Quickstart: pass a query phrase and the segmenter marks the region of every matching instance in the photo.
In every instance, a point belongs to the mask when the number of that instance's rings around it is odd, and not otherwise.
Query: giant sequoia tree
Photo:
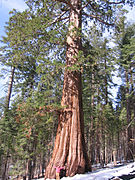
[[[59,116],[59,120],[56,138],[54,148],[53,154],[49,164],[46,169],[45,178],[55,178],[55,169],[52,167],[55,165],[60,164],[61,166],[66,165],[66,176],[72,176],[78,173],[83,173],[91,169],[86,151],[84,139],[84,133],[82,99],[81,71],[80,70],[79,57],[82,46],[81,37],[83,20],[88,17],[92,20],[97,21],[108,26],[109,25],[114,25],[115,16],[115,12],[117,5],[126,3],[126,1],[113,1],[107,0],[109,1],[104,0],[100,1],[82,0],[53,0],[54,4],[58,3],[60,6],[62,11],[69,12],[69,21],[68,32],[66,38],[66,46],[67,44],[66,53],[66,65],[65,69],[64,78],[63,92],[61,104],[63,108],[60,112]],[[58,15],[54,23],[59,22],[63,17],[63,19],[67,17],[63,16],[64,13],[57,9],[57,13],[62,13]],[[128,1],[128,3],[132,4],[132,1]],[[48,3],[50,1],[45,1]]]
[[[23,52],[29,57],[34,56],[38,60],[37,65],[43,59],[50,57],[50,61],[53,62],[52,54],[56,51],[58,52],[60,47],[64,48],[66,43],[66,58],[64,78],[63,91],[61,103],[61,109],[59,112],[57,133],[53,152],[51,160],[46,169],[45,178],[50,178],[50,179],[55,177],[55,170],[53,166],[61,165],[66,167],[66,176],[72,176],[78,173],[83,173],[87,171],[91,170],[91,168],[88,157],[86,151],[84,132],[82,98],[81,72],[82,56],[82,38],[84,25],[83,22],[90,22],[100,23],[106,26],[114,25],[116,15],[117,5],[123,5],[127,2],[132,5],[133,0],[127,0],[129,1],[121,0],[74,0],[27,0],[27,4],[29,7],[30,11],[25,11],[23,15],[28,15],[27,18],[21,18],[18,13],[18,17],[20,17],[18,23],[18,27],[14,29],[20,30],[19,33],[12,33],[18,35],[18,40],[15,35],[14,43],[19,42],[19,52]],[[22,19],[28,20],[22,24]],[[56,58],[60,57],[57,54]],[[25,48],[21,48],[25,46]],[[35,44],[34,46],[30,47]]]
[[[59,118],[59,122],[58,127],[55,144],[53,153],[52,158],[46,170],[46,177],[52,178],[56,175],[53,166],[58,164],[62,165],[66,164],[67,170],[66,168],[66,173],[68,176],[72,176],[76,173],[83,173],[87,170],[90,170],[90,167],[86,151],[84,139],[83,126],[84,128],[83,121],[82,96],[81,83],[81,74],[78,68],[74,69],[75,65],[78,65],[78,55],[81,48],[81,36],[80,38],[82,21],[81,0],[72,0],[74,1],[64,3],[70,7],[69,25],[69,29],[67,37],[66,65],[66,68],[64,76],[63,94],[61,104],[63,109],[60,113]]]

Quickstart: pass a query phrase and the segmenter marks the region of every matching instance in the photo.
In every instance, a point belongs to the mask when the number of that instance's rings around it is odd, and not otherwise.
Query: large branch
[[[63,17],[62,19],[62,16],[69,10],[65,11],[58,16],[58,17],[53,20],[55,21],[52,21],[49,25],[49,26],[56,23],[57,22],[62,21],[60,20],[64,20],[70,17]]]
[[[81,9],[83,9],[89,5],[91,5],[94,10],[96,9],[94,7],[91,0],[87,1],[87,2],[84,6],[83,5]],[[124,3],[125,1],[126,0],[122,0],[117,2],[112,2],[106,1],[107,4],[118,4],[116,5]]]
[[[67,4],[67,1],[65,0],[52,0],[55,1],[62,2]]]
[[[89,5],[89,2],[88,2],[83,6],[82,6],[81,10],[82,10]]]
[[[94,15],[90,15],[84,12],[83,11],[83,15],[85,15],[85,16],[93,18],[104,24],[109,26],[113,26],[114,24],[115,23],[110,23],[105,21],[98,16]]]
[[[69,0],[53,0],[55,1],[62,2],[68,5],[70,8],[74,9],[74,8],[70,2]]]
[[[53,0],[55,1],[62,2],[66,4],[67,5],[77,13],[78,13],[76,9],[74,7],[70,2],[70,0]]]
[[[108,4],[121,4],[125,2],[125,0],[120,0],[122,1],[115,2],[111,2],[107,1]]]

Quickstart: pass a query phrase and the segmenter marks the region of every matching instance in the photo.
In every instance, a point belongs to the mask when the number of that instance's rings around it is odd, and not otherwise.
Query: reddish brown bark
[[[74,8],[70,12],[70,21],[69,32],[67,38],[67,43],[66,64],[66,68],[64,76],[63,94],[61,104],[63,106],[63,110],[61,112],[59,117],[59,121],[56,138],[52,157],[49,164],[46,169],[45,178],[55,178],[55,169],[52,167],[57,165],[64,166],[65,164],[66,170],[66,176],[72,176],[78,173],[83,173],[90,170],[90,166],[86,151],[84,139],[83,109],[82,106],[81,73],[77,70],[71,70],[78,61],[78,53],[81,47],[81,39],[78,34],[81,27],[81,0],[72,0],[71,3]]]
[[[8,91],[6,99],[6,110],[8,110],[10,102],[11,97],[12,89],[14,78],[15,67],[12,67],[11,72],[11,74],[9,80]]]

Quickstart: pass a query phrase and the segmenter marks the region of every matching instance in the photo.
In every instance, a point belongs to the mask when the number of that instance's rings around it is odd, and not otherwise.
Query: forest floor
[[[63,180],[116,180],[114,179],[121,180],[131,180],[129,179],[135,180],[135,162],[131,162],[133,163],[121,163],[117,164],[114,168],[113,164],[109,164],[105,167],[103,168],[99,168],[95,167],[92,169],[97,169],[85,174],[78,174],[73,177],[64,177],[60,179]],[[38,179],[41,180],[45,180],[42,178]],[[49,180],[48,178],[47,180]]]

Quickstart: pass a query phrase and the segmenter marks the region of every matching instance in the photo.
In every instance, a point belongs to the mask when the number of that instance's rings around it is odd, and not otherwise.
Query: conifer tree
[[[56,99],[55,95],[56,93],[59,100],[59,94],[61,90],[61,84],[60,80],[61,74],[61,62],[57,63],[52,63],[46,55],[48,55],[46,51],[49,51],[49,46],[47,49],[43,43],[47,38],[41,39],[30,34],[33,30],[37,31],[36,27],[35,19],[31,17],[27,11],[20,13],[15,10],[11,12],[12,15],[6,27],[6,37],[3,37],[2,42],[6,44],[2,49],[4,53],[2,55],[3,60],[3,64],[7,67],[9,64],[14,66],[16,68],[14,82],[14,92],[21,92],[20,97],[18,102],[17,96],[15,101],[16,117],[13,117],[14,121],[17,123],[19,128],[17,130],[16,141],[14,141],[14,145],[16,154],[12,154],[12,162],[11,162],[14,167],[10,172],[12,176],[12,174],[27,176],[27,173],[29,179],[33,178],[36,167],[37,166],[36,161],[38,162],[37,153],[37,148],[41,141],[44,146],[50,147],[48,142],[55,134],[55,130],[49,128],[50,123],[54,125],[52,119],[57,117],[53,115],[54,108],[59,109],[56,103]],[[44,157],[41,161],[44,168],[43,162],[45,161],[45,155],[50,152],[51,148],[47,150],[46,151],[46,147],[44,152],[40,154]],[[47,138],[47,134],[50,134],[47,141],[43,142],[44,136]],[[37,130],[43,126],[45,126],[45,131],[43,127],[41,132],[40,129],[38,135]],[[22,159],[22,154],[24,154],[24,158],[21,164],[20,159]],[[28,29],[31,24],[33,28]],[[39,133],[41,138],[37,138]],[[44,121],[43,120],[42,116],[45,116]],[[37,17],[36,22],[39,21]],[[38,53],[40,48],[40,54]],[[62,50],[60,53],[63,54]],[[44,52],[45,48],[47,50]],[[48,107],[46,111],[46,106]],[[41,145],[41,149],[43,148]],[[25,171],[22,169],[26,169]]]
[[[116,38],[119,47],[120,57],[118,61],[119,67],[121,73],[120,77],[121,76],[123,87],[124,87],[123,90],[125,92],[126,96],[124,96],[123,102],[124,106],[120,108],[126,109],[126,113],[127,127],[125,131],[126,136],[126,140],[125,145],[126,143],[125,150],[126,154],[125,155],[125,159],[132,159],[133,157],[133,153],[134,151],[132,139],[134,139],[133,130],[133,125],[132,127],[133,122],[132,115],[134,110],[133,109],[131,104],[133,104],[134,99],[132,95],[134,94],[133,89],[134,89],[133,80],[133,70],[134,52],[134,38],[135,28],[134,24],[132,25],[126,26],[125,21],[126,20],[122,17],[119,22],[119,25],[117,30],[119,31],[119,35],[117,35],[117,40]]]

